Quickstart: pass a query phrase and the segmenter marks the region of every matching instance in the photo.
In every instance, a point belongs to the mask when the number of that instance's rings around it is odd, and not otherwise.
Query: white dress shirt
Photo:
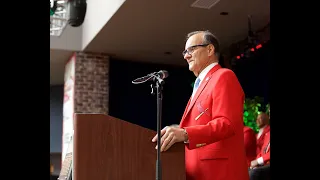
[[[201,84],[203,79],[205,78],[207,74],[212,68],[218,64],[219,63],[215,62],[209,65],[204,69],[201,71],[197,78],[201,79],[200,80],[199,86],[198,86],[199,88]],[[197,89],[195,90],[194,90],[192,94],[192,98],[191,101],[196,93]]]
[[[265,126],[261,128],[260,127],[257,137],[258,140],[262,134],[263,130],[264,130]]]

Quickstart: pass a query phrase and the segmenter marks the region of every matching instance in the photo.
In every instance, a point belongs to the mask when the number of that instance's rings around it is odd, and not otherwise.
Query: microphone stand
[[[156,89],[157,103],[157,143],[157,150],[156,169],[156,180],[161,180],[162,178],[162,171],[161,158],[161,154],[160,150],[161,148],[160,144],[161,138],[161,131],[162,113],[162,90],[164,82],[159,76],[157,76],[153,75],[153,80],[154,80],[156,85],[151,84],[151,88],[152,90],[151,94],[155,95],[154,90],[155,89]]]

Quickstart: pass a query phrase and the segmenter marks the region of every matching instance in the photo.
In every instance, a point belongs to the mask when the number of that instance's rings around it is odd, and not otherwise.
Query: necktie
[[[193,98],[196,92],[197,88],[198,88],[200,83],[200,79],[198,77],[195,82],[193,90],[192,97]]]
[[[197,78],[194,85],[193,92],[195,93],[200,83],[200,79],[198,78]]]

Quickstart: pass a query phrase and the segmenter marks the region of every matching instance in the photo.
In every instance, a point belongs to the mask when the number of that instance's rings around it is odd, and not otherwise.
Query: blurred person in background
[[[255,160],[251,161],[249,173],[250,180],[269,180],[270,178],[270,132],[269,132],[265,134],[264,143],[260,151]]]
[[[249,127],[244,125],[243,131],[244,133],[244,142],[246,155],[247,159],[248,167],[250,167],[250,163],[256,158],[256,135],[254,131],[254,130]]]
[[[257,116],[256,123],[259,128],[259,131],[257,135],[256,136],[256,154],[259,154],[261,151],[262,145],[263,147],[264,140],[266,133],[270,132],[269,120],[269,116],[266,113],[262,112]]]

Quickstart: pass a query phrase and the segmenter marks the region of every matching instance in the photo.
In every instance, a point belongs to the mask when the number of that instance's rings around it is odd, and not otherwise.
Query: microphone
[[[154,81],[156,78],[162,85],[163,79],[164,79],[168,77],[169,75],[168,71],[164,70],[161,70],[158,72],[151,73],[147,75],[140,78],[138,78],[132,81],[133,84],[140,84],[146,82],[150,80]]]
[[[153,73],[154,75],[159,77],[160,79],[164,79],[168,77],[169,75],[168,71],[164,70],[160,70],[159,72]]]

